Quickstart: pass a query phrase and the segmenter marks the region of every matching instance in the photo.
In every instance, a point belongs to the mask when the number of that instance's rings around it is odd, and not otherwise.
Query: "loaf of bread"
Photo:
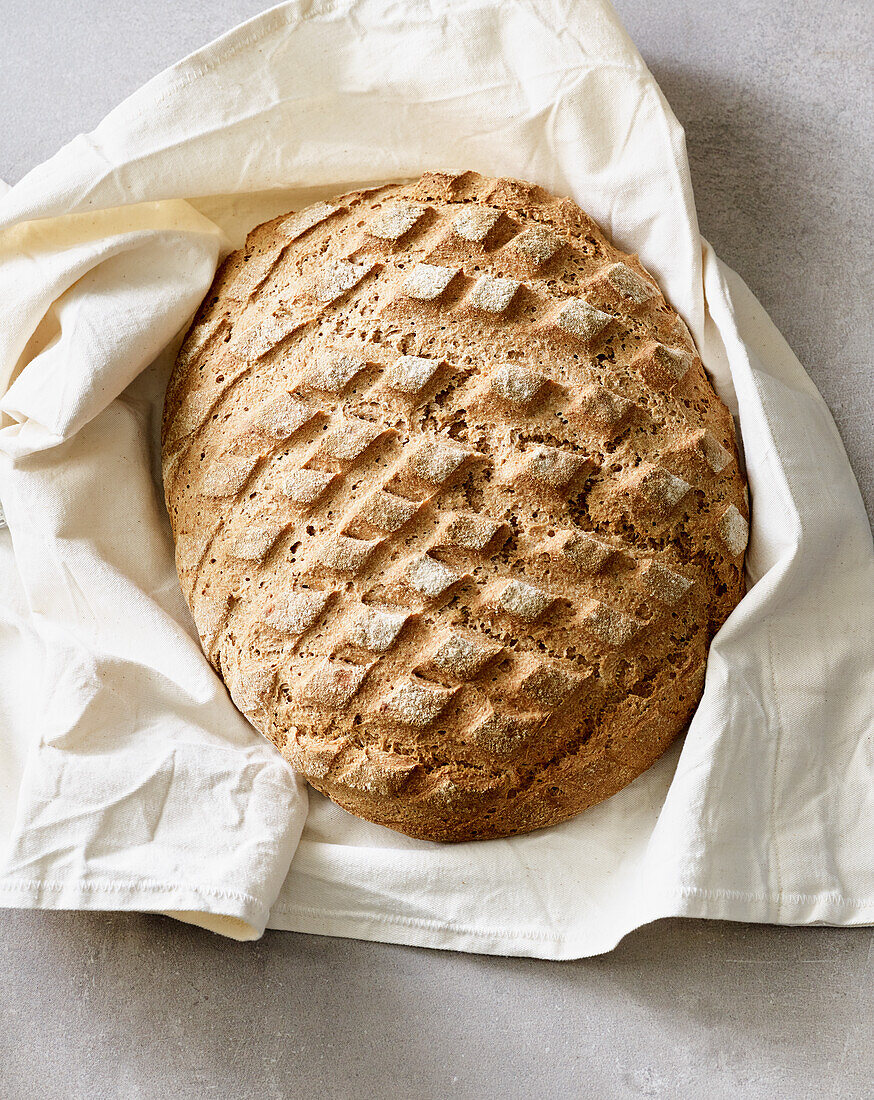
[[[563,821],[623,788],[650,766],[688,723],[701,694],[709,642],[742,595],[748,511],[731,416],[713,391],[687,328],[637,258],[620,252],[577,205],[525,182],[466,174],[428,173],[414,183],[357,191],[262,225],[224,262],[182,346],[167,390],[163,428],[163,476],[180,581],[207,655],[239,708],[313,786],[351,813],[419,838],[455,841],[519,833]]]

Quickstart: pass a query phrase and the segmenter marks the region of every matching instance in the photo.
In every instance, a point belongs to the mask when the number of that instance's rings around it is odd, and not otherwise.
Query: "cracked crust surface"
[[[165,397],[162,470],[180,581],[206,653],[239,708],[311,784],[352,813],[419,838],[455,841],[520,833],[565,820],[623,788],[653,763],[687,724],[700,698],[709,641],[742,596],[748,512],[730,413],[714,394],[687,329],[636,257],[619,252],[577,205],[522,181],[431,173],[412,183],[359,191],[261,225],[223,264],[181,348]]]

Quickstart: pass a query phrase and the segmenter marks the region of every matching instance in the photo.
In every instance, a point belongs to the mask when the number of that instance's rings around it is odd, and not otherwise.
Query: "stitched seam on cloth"
[[[429,930],[447,930],[475,936],[493,936],[547,942],[559,942],[565,937],[555,937],[546,933],[522,932],[503,929],[479,929],[471,926],[422,918],[405,917],[353,911],[322,909],[291,904],[287,906],[274,906],[271,912],[282,913],[292,913],[321,918],[337,918],[382,923]]]
[[[477,928],[467,925],[418,918],[400,917],[375,913],[325,909],[294,905],[272,907],[271,913],[284,914],[296,914],[323,919],[351,920],[429,930],[452,932],[481,938],[490,936],[505,939],[522,939],[537,942],[562,943],[568,941],[568,936],[552,936],[548,934],[489,928]],[[786,895],[758,894],[728,890],[724,891],[695,888],[681,888],[671,893],[677,897],[770,902],[779,904],[786,899],[802,904],[808,904],[827,901],[834,905],[855,909],[874,907],[874,898],[854,900],[846,899],[838,895]],[[642,924],[658,918],[646,918]]]
[[[63,883],[49,880],[13,879],[0,880],[0,890],[36,889],[60,892],[67,889],[74,889],[84,891],[101,891],[116,892],[145,890],[151,892],[166,890],[201,893],[215,897],[245,902],[255,905],[263,912],[269,912],[269,907],[252,895],[220,888],[178,883],[163,883],[151,880],[142,880],[127,882],[116,880],[76,881],[72,883]]]
[[[779,919],[783,893],[776,824],[777,777],[783,725],[780,713],[773,653],[773,638],[770,620],[767,625],[768,652],[774,708],[777,717],[774,750],[774,760],[771,779],[771,802],[769,820],[777,890],[778,914]]]
[[[852,907],[874,906],[874,898],[848,899],[837,893],[833,892],[818,894],[787,894],[781,891],[779,895],[770,893],[763,894],[731,890],[713,890],[702,888],[681,888],[676,892],[686,897],[695,897],[768,902],[786,900],[797,903],[808,904],[824,901]]]

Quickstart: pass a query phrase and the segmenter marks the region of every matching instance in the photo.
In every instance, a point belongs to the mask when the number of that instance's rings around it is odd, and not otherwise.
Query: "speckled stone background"
[[[0,1096],[3,1100],[307,1098],[354,1100],[441,1100],[445,1098],[662,1098],[866,1100],[874,1094],[874,934],[868,930],[785,929],[690,921],[663,921],[630,935],[610,956],[571,964],[504,959],[279,933],[242,946],[156,916],[0,912]],[[616,7],[686,129],[702,230],[723,258],[746,278],[811,374],[834,413],[869,509],[874,516],[873,362],[874,88],[870,64],[874,1],[852,0],[829,6],[814,0],[617,0]],[[116,0],[0,0],[0,176],[13,183],[79,131],[89,131],[113,105],[160,69],[265,6],[257,0],[140,0],[135,6]]]

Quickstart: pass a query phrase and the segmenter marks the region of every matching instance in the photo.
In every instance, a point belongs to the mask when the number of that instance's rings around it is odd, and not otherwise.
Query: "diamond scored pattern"
[[[512,240],[510,247],[524,259],[532,265],[539,266],[551,258],[561,246],[562,240],[559,236],[544,227],[534,226],[524,230]]]
[[[491,706],[489,712],[477,722],[470,733],[471,740],[498,759],[505,759],[511,756],[525,744],[545,717],[542,713],[536,714],[517,713],[505,714],[496,711]]]
[[[378,438],[386,433],[387,429],[355,417],[347,417],[326,434],[319,449],[319,454],[343,463],[351,463],[360,457]]]
[[[349,631],[348,639],[350,643],[375,653],[384,653],[389,649],[410,617],[410,613],[403,609],[383,608],[363,606]]]
[[[418,204],[404,203],[395,203],[378,214],[369,224],[366,231],[372,236],[388,241],[396,241],[408,233],[423,216],[427,208]]]
[[[656,294],[655,288],[624,263],[616,263],[608,267],[605,273],[606,279],[617,293],[637,304],[641,304]]]
[[[336,475],[327,471],[303,469],[289,471],[282,484],[282,493],[293,503],[299,505],[310,505],[316,502],[324,493]]]
[[[407,277],[404,283],[404,290],[409,297],[423,301],[431,301],[437,299],[443,292],[458,272],[458,268],[419,263]]]
[[[375,262],[352,263],[343,259],[329,264],[314,276],[310,285],[310,294],[324,305],[332,303],[361,282],[363,278],[373,270],[376,265]]]
[[[513,279],[482,275],[474,285],[468,297],[468,303],[472,308],[495,314],[505,312],[520,286],[519,282]]]
[[[524,461],[523,470],[526,476],[536,482],[555,490],[562,489],[587,467],[591,465],[591,461],[582,455],[550,446],[538,446],[527,454]]]
[[[410,563],[406,569],[405,578],[407,584],[418,593],[427,598],[435,598],[440,596],[451,586],[461,579],[461,575],[452,570],[441,562],[426,554]]]
[[[677,603],[693,585],[693,581],[687,577],[658,562],[653,561],[646,564],[642,570],[642,578],[644,587],[648,594],[663,604],[671,606]]]
[[[644,625],[620,610],[599,602],[582,620],[584,625],[605,645],[616,648],[623,646],[635,636]]]
[[[441,545],[459,548],[470,551],[483,551],[502,532],[504,537],[503,542],[511,528],[505,523],[491,518],[487,516],[467,513],[453,513],[445,518],[438,539]]]
[[[228,455],[214,463],[204,478],[202,484],[202,492],[204,496],[218,498],[236,496],[249,479],[263,456],[256,451],[254,454]]]
[[[570,531],[562,534],[559,541],[561,560],[582,574],[590,575],[600,572],[607,564],[616,552],[614,548],[585,531]]]
[[[254,526],[248,529],[232,541],[230,549],[233,555],[242,560],[261,562],[268,554],[281,535],[289,526],[288,520],[277,518]]]
[[[333,595],[331,591],[323,592],[311,590],[289,592],[266,607],[263,616],[263,621],[274,630],[291,635],[299,635],[313,625],[323,613]]]
[[[426,481],[436,484],[442,483],[462,465],[472,454],[470,450],[456,443],[447,436],[438,435],[422,439],[410,462],[410,468],[415,475]]]
[[[460,680],[470,680],[477,676],[489,661],[502,651],[502,646],[472,634],[449,630],[442,638],[431,658],[432,663],[441,671]]]
[[[513,579],[502,585],[497,592],[495,599],[497,607],[515,617],[527,621],[532,621],[540,617],[556,599],[549,592],[528,583]]]
[[[244,433],[248,431],[272,441],[283,441],[290,438],[304,426],[321,414],[321,410],[288,394],[283,394],[276,398],[268,401],[250,414],[243,429]]]
[[[384,371],[384,383],[388,388],[407,394],[419,394],[429,382],[440,365],[440,361],[424,357],[408,355],[402,355]]]
[[[660,467],[645,464],[640,468],[641,472],[638,476],[637,483],[640,493],[656,514],[667,517],[691,490],[692,486],[683,479]]]
[[[352,538],[336,533],[330,541],[324,543],[314,551],[312,563],[338,572],[354,574],[360,572],[369,557],[380,543],[380,539],[371,540]]]
[[[468,242],[477,243],[483,242],[500,217],[500,210],[472,206],[465,209],[452,219],[452,228],[457,235]]]
[[[553,710],[565,704],[585,683],[586,677],[573,673],[552,662],[542,661],[537,663],[533,669],[525,675],[521,683],[521,689],[524,694],[545,709]]]
[[[586,386],[581,391],[571,410],[571,415],[586,426],[598,436],[605,439],[615,437],[635,407],[634,402],[617,393],[602,386]]]
[[[546,380],[544,376],[527,368],[511,363],[505,363],[497,366],[491,373],[488,380],[491,392],[500,398],[514,405],[523,406],[529,404],[540,391]]]
[[[373,492],[364,502],[356,517],[375,529],[390,533],[396,531],[411,519],[419,509],[418,503],[396,495],[388,491],[379,489]]]
[[[455,689],[445,687],[422,680],[412,678],[400,684],[380,706],[381,714],[389,716],[403,724],[420,729],[426,729],[447,705],[455,694]]]
[[[556,325],[565,333],[582,341],[588,341],[597,335],[609,324],[615,319],[612,315],[597,309],[581,298],[571,298],[560,308],[556,316]]]
[[[372,665],[358,665],[338,659],[324,657],[303,686],[301,693],[301,701],[307,704],[331,708],[338,708],[346,706],[358,690]]]
[[[671,391],[686,375],[693,363],[693,355],[689,350],[672,348],[657,343],[640,353],[633,363],[645,381],[656,390]]]
[[[286,218],[280,225],[279,230],[282,236],[289,241],[295,240],[302,236],[312,228],[326,220],[337,212],[337,207],[327,202],[320,202]]]
[[[357,355],[340,353],[321,356],[304,374],[303,382],[314,389],[334,393],[340,393],[356,375],[362,371],[366,365],[365,359]]]
[[[384,797],[398,794],[419,763],[414,759],[400,756],[394,752],[386,751],[376,746],[367,746],[363,754],[356,763],[342,772],[342,782],[348,786]]]
[[[723,542],[733,557],[739,557],[746,548],[749,536],[749,523],[733,503],[726,510],[721,517],[718,524],[718,532]]]
[[[418,669],[468,686],[445,686],[413,673],[376,700],[377,715],[418,731],[430,727],[459,693],[479,690],[470,685],[500,654],[533,713],[500,714],[491,707],[470,726],[470,740],[500,760],[518,751],[549,713],[570,703],[589,679],[557,662],[509,652],[499,642],[465,627],[439,630],[429,624],[427,662]],[[302,387],[337,396],[338,406],[329,414],[285,393],[251,415],[246,429],[252,437],[282,443],[321,413],[331,421],[311,457],[341,464],[341,472],[302,467],[288,471],[281,482],[283,500],[302,509],[316,507],[334,481],[346,491],[367,449],[390,429],[344,413],[341,397],[369,360],[355,352],[314,359],[303,371]],[[390,490],[392,470],[414,475],[436,495],[462,482],[453,477],[476,452],[443,432],[423,434],[388,472],[381,487],[370,487],[345,514],[347,525],[307,556],[306,567],[353,577],[361,574],[374,551],[408,523],[414,539],[429,499],[411,500]],[[418,638],[415,608],[357,603],[342,611],[342,658],[333,651],[319,661],[294,693],[302,705],[333,709],[348,707],[372,669],[392,647]],[[431,548],[445,548],[455,569],[432,556],[423,544],[403,555],[393,574],[427,603],[440,600],[460,579],[457,554],[493,555],[512,530],[507,523],[478,513],[450,512],[430,537]],[[551,532],[546,548],[563,567],[562,575],[601,576],[623,551],[582,530]],[[593,462],[578,451],[543,444],[523,451],[518,472],[548,493],[564,492]],[[344,583],[338,576],[338,589],[296,591],[268,605],[259,620],[272,629],[296,638],[319,622]],[[605,439],[615,435],[636,407],[633,401],[599,385],[568,390],[571,413]],[[368,745],[364,756],[341,774],[350,787],[385,794],[398,792],[417,765],[415,760]],[[480,384],[505,412],[531,405],[548,382],[550,395],[557,391],[549,377],[513,361],[497,364]],[[490,584],[482,603],[524,624],[538,621],[558,598],[538,584],[505,576]],[[575,296],[553,304],[546,296],[547,325],[575,341],[590,342],[618,318]],[[403,354],[383,365],[377,385],[421,402],[443,359]],[[364,233],[393,246],[381,249],[380,260],[391,266],[404,238],[432,208],[418,203],[393,203],[369,221]],[[466,277],[457,308],[498,315],[507,311],[522,284],[515,279],[486,273]],[[603,645],[621,649],[637,635],[644,624],[617,607],[593,601],[579,622]],[[326,264],[309,279],[310,295],[327,306],[352,289],[378,265],[353,258]],[[669,514],[693,487],[662,467],[644,467],[633,475],[634,490],[658,513]],[[683,378],[693,360],[693,352],[656,344],[636,363],[643,378],[654,387],[667,390]],[[400,279],[406,297],[435,304],[463,268],[447,264],[416,263]],[[204,494],[220,499],[242,494],[264,454],[230,456],[202,481]],[[663,606],[674,606],[692,587],[693,580],[653,560],[638,567],[637,588]],[[514,253],[533,269],[545,264],[568,242],[548,228],[530,225],[495,253]],[[234,555],[258,565],[291,523],[281,517],[241,532],[231,544]],[[469,205],[451,218],[456,241],[482,245],[500,220],[502,211]],[[599,274],[630,307],[644,304],[659,292],[625,263],[613,263]],[[251,712],[275,687],[275,670],[262,676],[236,677],[232,691],[238,704]],[[213,641],[227,620],[231,600],[200,597],[196,617],[201,635]],[[735,557],[746,545],[749,524],[732,504],[716,523],[720,538]],[[710,430],[697,433],[693,447],[712,473],[721,474],[733,457]],[[339,212],[331,204],[318,204],[279,225],[289,242]],[[281,318],[275,333],[267,323],[262,341],[273,347],[291,322]],[[353,532],[385,536],[381,538],[354,538]],[[431,236],[432,212],[423,235]]]

